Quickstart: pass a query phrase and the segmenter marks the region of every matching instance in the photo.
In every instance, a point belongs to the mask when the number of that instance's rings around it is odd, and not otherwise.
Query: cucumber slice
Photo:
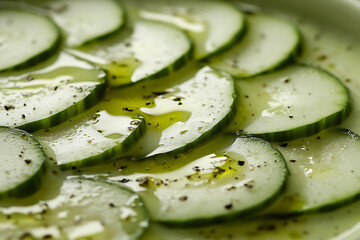
[[[336,77],[325,71],[314,67],[302,65],[293,65],[283,70],[246,80],[237,82],[240,94],[238,111],[227,131],[250,134],[274,141],[281,141],[293,139],[311,135],[325,128],[338,124],[346,117],[349,112],[350,98],[348,89]],[[314,106],[322,106],[319,108],[314,108]]]
[[[267,142],[253,137],[242,137],[234,139],[234,137],[225,135],[189,153],[185,153],[182,158],[190,163],[176,170],[168,172],[153,174],[147,172],[130,175],[124,175],[111,178],[111,180],[124,182],[140,194],[149,210],[152,219],[171,225],[177,225],[190,226],[206,224],[225,220],[233,217],[244,216],[269,204],[283,189],[287,172],[285,162],[281,154]],[[169,157],[164,156],[161,160],[168,161]]]
[[[125,14],[121,5],[117,2],[110,0],[104,0],[100,1],[94,0],[87,1],[79,0],[54,0],[50,1],[42,1],[41,5],[49,11],[49,14],[52,18],[66,34],[66,42],[67,46],[74,47],[82,45],[92,41],[104,38],[109,36],[120,30],[124,26],[125,20]]]
[[[0,125],[5,126],[18,127],[30,131],[34,131],[42,128],[46,128],[60,123],[92,106],[100,100],[105,90],[106,73],[85,62],[77,59],[67,54],[62,53],[54,64],[35,72],[8,77],[9,76],[0,77],[0,117]]]
[[[176,71],[188,61],[192,54],[192,45],[190,40],[182,31],[167,24],[148,21],[138,21],[134,23],[132,35],[125,39],[121,36],[114,37],[105,42],[91,44],[78,49],[69,50],[69,52],[77,56],[88,60],[107,70],[110,75],[109,82],[110,86],[115,87],[131,84],[141,81],[162,76],[167,75],[172,71]]]
[[[4,9],[0,8],[0,72],[8,70],[11,70],[23,68],[36,64],[52,55],[58,48],[60,41],[60,34],[56,25],[49,19],[45,17],[27,12],[18,10]]]
[[[117,156],[126,152],[140,139],[143,134],[145,126],[145,122],[143,118],[135,113],[127,112],[121,107],[121,103],[115,95],[110,93],[106,97],[107,101],[103,101],[86,112],[75,117],[53,128],[38,131],[33,134],[42,145],[48,157],[63,169],[76,168],[99,164],[110,160]]]
[[[274,17],[265,15],[251,15],[247,17],[249,27],[242,41],[231,49],[224,53],[211,59],[209,64],[213,67],[226,71],[236,77],[241,78],[249,77],[268,71],[272,70],[282,65],[291,59],[297,53],[300,46],[300,35],[298,29],[290,23]]]
[[[13,197],[23,197],[32,194],[40,187],[42,176],[45,171],[45,155],[41,146],[33,136],[22,130],[4,127],[0,127],[0,160],[1,164],[0,173],[0,198]]]
[[[356,134],[348,130],[340,129],[334,130],[330,130],[308,138],[287,143],[287,146],[279,147],[288,164],[290,175],[287,182],[287,188],[284,193],[266,213],[278,215],[289,215],[307,212],[325,211],[333,209],[360,198],[360,187],[358,183],[360,176],[360,164],[358,160],[360,156],[360,137]]]
[[[185,1],[181,0],[169,1],[160,0],[154,1],[141,0],[135,1],[131,0],[127,2],[134,10],[138,16],[144,19],[166,22],[173,24],[187,32],[194,42],[195,48],[195,59],[202,59],[218,53],[227,48],[240,39],[243,34],[245,27],[245,16],[234,6],[228,2],[214,1],[210,0],[200,1]]]
[[[132,152],[136,156],[144,156],[148,157],[170,152],[177,152],[195,145],[216,133],[226,124],[227,124],[233,115],[236,100],[235,88],[233,79],[228,74],[214,70],[209,67],[204,67],[195,73],[192,73],[185,77],[186,81],[166,90],[154,99],[155,107],[144,107],[140,108],[145,118],[149,125],[149,131],[145,134],[144,138]]]
[[[8,225],[2,224],[0,231],[0,237],[5,236],[11,233],[11,239],[24,239],[24,237],[40,239],[90,239],[94,240],[103,239],[113,240],[122,239],[126,239],[130,240],[137,239],[142,234],[149,224],[148,214],[141,200],[138,195],[124,188],[104,181],[81,178],[73,178],[65,181],[60,190],[60,194],[56,198],[40,202],[32,206],[17,206],[0,209],[3,215],[1,220]]]

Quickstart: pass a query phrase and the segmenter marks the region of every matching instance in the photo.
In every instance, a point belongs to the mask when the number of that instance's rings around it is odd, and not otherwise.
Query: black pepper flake
[[[131,112],[135,110],[131,109],[130,109],[126,107],[122,108],[122,110]]]
[[[76,166],[72,166],[72,170],[76,170],[78,168]]]
[[[318,136],[315,138],[319,140],[319,139],[322,137]]]
[[[245,183],[244,186],[249,189],[252,189],[253,187],[253,185],[248,183]]]
[[[148,185],[149,181],[150,180],[146,177],[138,179],[135,181],[139,182],[139,186],[144,186]]]
[[[228,203],[230,204],[226,204],[225,207],[224,205],[225,209],[229,210],[232,209],[233,205],[232,203]]]
[[[323,61],[327,59],[328,57],[325,55],[321,55],[317,57],[318,62],[319,61]]]
[[[288,145],[288,143],[283,143],[279,145],[282,147],[287,147]]]
[[[122,183],[126,183],[132,180],[128,179],[120,179],[122,180],[118,180],[118,182]]]
[[[291,118],[291,119],[295,116],[290,115],[289,118]]]
[[[169,93],[166,91],[162,91],[158,92],[153,92],[151,93],[157,96],[163,95]]]
[[[245,161],[238,161],[238,165],[241,166],[245,165]]]
[[[116,206],[112,203],[109,203],[109,207],[114,208]]]
[[[199,166],[195,166],[191,169],[197,172],[201,170],[200,169]]]
[[[30,164],[32,160],[28,159],[27,159],[23,161],[27,164]]]
[[[5,110],[7,111],[13,109],[15,109],[15,106],[13,105],[4,105]]]
[[[20,118],[25,119],[26,118],[25,114],[22,114],[22,117]]]
[[[288,161],[291,161],[289,162],[295,163],[297,161],[293,159]]]
[[[127,169],[126,168],[128,167],[125,165],[121,166],[120,165],[119,170]]]
[[[29,76],[26,77],[26,80],[31,81],[35,79],[33,77],[29,75]]]
[[[184,202],[189,198],[186,196],[182,196],[178,198],[180,199],[179,200],[183,202]]]

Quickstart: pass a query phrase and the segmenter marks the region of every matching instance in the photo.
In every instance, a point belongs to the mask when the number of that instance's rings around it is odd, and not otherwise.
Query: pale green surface
[[[37,239],[43,239],[46,235],[50,234],[56,239],[63,239],[72,240],[90,237],[94,240],[104,240],[102,239],[115,240],[121,239],[128,240],[137,239],[148,226],[148,218],[147,213],[141,200],[138,195],[128,190],[112,184],[94,180],[80,179],[71,179],[65,180],[59,191],[59,195],[54,198],[32,205],[26,206],[17,206],[6,208],[0,208],[1,215],[0,236],[1,239],[20,239],[23,234],[27,232]],[[6,216],[12,215],[12,219],[7,219]]]
[[[54,1],[47,1],[41,6],[46,8],[50,13],[50,15],[58,25],[62,28],[66,35],[66,44],[71,47],[75,47],[96,39],[103,37],[120,29],[125,24],[124,14],[125,14],[120,4],[115,1],[109,0],[103,0],[99,1],[95,0],[58,0]],[[107,14],[98,14],[102,12]]]
[[[76,49],[69,51],[75,55],[93,62],[108,71],[112,77],[108,83],[112,86],[119,86],[134,83],[148,78],[164,70],[168,71],[172,71],[173,65],[178,59],[187,57],[192,46],[192,44],[186,34],[179,29],[168,24],[150,21],[140,20],[134,23],[133,28],[130,35],[125,37],[129,30],[124,31],[122,36],[115,36],[105,41],[98,42]]]
[[[300,36],[296,27],[289,22],[283,19],[268,15],[259,14],[247,16],[247,30],[243,39],[241,40],[230,49],[223,53],[210,59],[210,66],[225,71],[238,78],[246,78],[268,71],[273,70],[292,58],[296,52],[300,42]]]
[[[237,81],[237,85],[239,90],[239,96],[237,112],[232,122],[228,127],[227,131],[261,135],[262,134],[277,134],[280,136],[287,131],[291,131],[296,128],[302,128],[305,136],[307,127],[321,122],[330,125],[333,120],[327,120],[336,113],[340,117],[348,108],[350,101],[350,97],[346,88],[337,78],[319,69],[314,67],[299,65],[294,65],[277,71],[249,79]],[[313,106],[322,106],[320,108]],[[299,137],[295,135],[294,138]]]
[[[231,136],[222,136],[189,153],[185,153],[180,158],[188,158],[191,162],[180,168],[172,171],[160,173],[151,173],[141,172],[136,174],[126,175],[126,169],[123,175],[111,178],[112,182],[124,179],[130,180],[126,185],[138,192],[143,198],[152,218],[157,221],[178,223],[193,221],[190,225],[196,224],[197,219],[207,222],[216,217],[230,217],[237,214],[246,214],[254,208],[264,205],[278,194],[284,183],[287,172],[284,160],[279,152],[264,141],[253,138],[235,138]],[[149,184],[142,184],[138,181],[145,178],[149,179]],[[243,165],[239,165],[237,161],[244,161]],[[224,208],[231,203],[231,209]],[[163,157],[164,162],[170,158]]]
[[[29,135],[22,131],[14,130],[7,128],[0,128],[0,162],[1,166],[0,171],[0,193],[5,193],[10,190],[15,189],[20,185],[31,179],[31,177],[39,172],[45,163],[45,155],[39,144]]]
[[[56,26],[47,18],[26,12],[0,9],[0,71],[15,67],[52,48],[57,41],[59,40],[60,36],[59,32]],[[29,46],[25,48],[22,46]]]
[[[236,7],[224,1],[214,1],[210,0],[196,1],[190,1],[174,0],[170,1],[164,0],[150,1],[146,0],[138,1],[131,0],[126,2],[129,6],[138,8],[132,11],[141,18],[145,19],[165,22],[170,23],[182,29],[189,34],[195,45],[195,59],[202,59],[217,53],[223,49],[234,43],[239,36],[244,30],[245,26],[245,17]]]
[[[79,110],[84,108],[81,102],[95,92],[99,86],[104,84],[105,73],[80,60],[76,60],[74,57],[61,53],[54,64],[41,70],[26,74],[18,74],[10,77],[5,74],[0,76],[0,106],[0,114],[5,117],[0,118],[0,125],[14,127],[19,127],[39,121],[45,122],[53,116],[60,113],[77,104]],[[75,114],[72,112],[67,112],[67,117]],[[49,123],[44,123],[45,126]]]

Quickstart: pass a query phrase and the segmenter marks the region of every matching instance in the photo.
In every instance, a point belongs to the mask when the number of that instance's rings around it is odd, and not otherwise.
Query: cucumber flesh
[[[54,64],[42,69],[31,73],[23,74],[16,76],[8,76],[0,77],[0,115],[3,116],[0,120],[0,125],[21,128],[25,130],[32,131],[53,126],[85,110],[99,101],[103,95],[105,88],[106,73],[83,61],[76,59],[68,54],[62,53]]]
[[[148,157],[170,152],[177,152],[190,147],[210,137],[219,131],[221,127],[227,123],[233,114],[235,106],[235,89],[233,79],[227,74],[214,70],[209,67],[203,67],[203,68],[184,77],[185,81],[168,89],[165,89],[164,94],[159,95],[154,99],[155,107],[142,107],[140,109],[149,125],[148,130],[144,137],[130,154],[137,156],[144,156]],[[169,120],[164,122],[162,119]]]
[[[251,15],[247,17],[248,23],[248,29],[243,39],[238,44],[219,56],[210,59],[210,66],[227,72],[238,78],[245,78],[260,74],[261,73],[272,70],[282,65],[293,57],[297,53],[300,43],[300,35],[295,26],[283,20],[270,16],[258,14],[260,15]]]
[[[308,212],[326,211],[334,209],[356,200],[360,197],[360,188],[358,182],[360,175],[359,157],[360,137],[356,134],[348,130],[340,129],[333,129],[305,139],[288,142],[288,146],[279,148],[283,154],[287,162],[288,168],[290,173],[287,184],[287,188],[284,193],[265,214],[284,215],[290,215]]]
[[[311,135],[323,129],[339,124],[348,115],[350,107],[350,98],[348,90],[336,77],[318,68],[304,65],[293,65],[282,70],[246,80],[237,81],[240,96],[237,114],[226,131],[233,132],[244,133],[258,136],[273,141],[280,141],[289,140]],[[319,108],[314,108],[314,106],[322,106]]]
[[[214,1],[209,0],[201,1],[153,1],[140,0],[138,1],[128,1],[128,5],[137,9],[133,11],[140,17],[144,19],[171,23],[187,32],[194,42],[195,48],[195,59],[203,59],[215,54],[227,48],[240,38],[245,28],[245,17],[237,8],[228,2]]]
[[[4,127],[0,127],[0,160],[1,164],[0,173],[0,198],[15,197],[23,197],[32,194],[39,189],[43,174],[45,171],[45,155],[41,146],[33,136],[24,131],[16,129]]]
[[[60,34],[56,25],[49,19],[45,17],[27,12],[18,10],[4,9],[0,8],[0,56],[1,54],[0,63],[0,72],[10,70],[24,68],[38,63],[52,55],[56,50],[60,42]]]
[[[111,180],[125,182],[130,187],[139,192],[150,212],[152,219],[168,225],[185,226],[192,226],[212,223],[234,217],[244,216],[270,203],[283,189],[287,172],[285,162],[281,154],[268,143],[260,139],[249,137],[242,137],[234,139],[234,137],[224,135],[189,153],[184,153],[181,157],[190,163],[180,168],[169,172],[151,174],[146,172],[127,175],[125,170],[122,175],[111,178]],[[169,157],[164,156],[161,161],[170,161]]]
[[[192,54],[192,45],[187,35],[180,30],[168,24],[148,21],[138,21],[134,23],[133,30],[130,36],[124,39],[124,33],[119,36],[114,36],[105,43],[104,41],[79,48],[71,50],[68,52],[92,62],[109,72],[110,76],[109,83],[111,87],[117,87],[135,83],[141,81],[162,76],[167,75],[172,71],[176,71],[188,61]]]
[[[42,7],[46,8],[54,21],[59,25],[66,35],[66,45],[70,47],[76,47],[87,43],[91,41],[107,37],[118,31],[123,27],[125,22],[124,11],[121,5],[115,1],[109,0],[96,1],[96,0],[85,1],[81,0],[56,0],[54,1],[50,1],[42,2]]]
[[[138,114],[125,111],[116,95],[110,93],[105,97],[107,101],[103,101],[87,111],[55,127],[35,132],[34,135],[42,145],[48,157],[63,169],[76,168],[104,163],[126,152],[140,139],[143,134],[145,126],[145,120]]]
[[[94,240],[103,239],[115,240],[120,239],[126,239],[130,240],[137,239],[142,234],[149,224],[148,214],[139,196],[125,188],[104,181],[81,178],[72,178],[65,181],[60,190],[60,194],[56,197],[31,206],[17,206],[0,209],[1,213],[2,228],[0,228],[0,237],[10,235],[12,239],[23,239],[22,236],[39,239],[49,238],[49,235],[53,239],[85,239],[90,238]]]

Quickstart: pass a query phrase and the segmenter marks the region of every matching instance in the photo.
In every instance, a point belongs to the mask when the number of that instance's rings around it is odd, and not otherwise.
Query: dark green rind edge
[[[258,76],[267,73],[275,71],[294,62],[297,58],[302,53],[303,47],[303,38],[301,33],[297,26],[291,23],[284,21],[285,23],[289,25],[293,28],[294,32],[297,36],[297,40],[295,43],[293,48],[289,51],[287,55],[284,55],[283,59],[275,63],[271,66],[267,67],[262,70],[252,74],[251,75],[241,76],[231,75],[236,79],[246,79]],[[213,68],[224,71],[225,70],[223,70],[214,66]],[[227,50],[231,51],[231,48]],[[210,65],[211,67],[211,62]]]
[[[24,60],[24,61],[13,66],[2,69],[0,69],[0,73],[4,72],[8,72],[22,69],[36,65],[41,62],[46,60],[49,58],[58,51],[62,44],[62,37],[61,32],[59,28],[52,20],[52,19],[46,16],[42,15],[39,16],[41,16],[49,21],[54,27],[55,31],[57,31],[58,36],[55,42],[48,48],[28,59]],[[24,6],[23,5],[15,6],[17,5],[12,5],[6,6],[8,5],[2,6],[0,3],[0,10],[4,10],[9,9],[17,11],[21,11],[26,12],[31,14],[35,14],[39,12],[36,12],[36,13],[24,10]]]
[[[183,146],[173,150],[167,152],[159,153],[152,155],[148,155],[141,157],[135,158],[139,160],[151,158],[155,158],[160,155],[167,155],[172,156],[179,153],[186,151],[190,151],[192,147],[194,147],[205,142],[210,139],[215,135],[223,131],[225,126],[229,124],[235,115],[237,103],[238,96],[234,79],[229,75],[228,74],[228,79],[234,83],[233,85],[234,87],[234,91],[232,95],[233,99],[233,102],[228,113],[212,128],[206,132],[205,132],[195,140]]]
[[[25,125],[13,126],[30,132],[42,129],[51,127],[57,125],[82,112],[83,112],[99,102],[99,100],[103,98],[105,91],[107,87],[107,80],[108,76],[106,72],[102,71],[100,72],[104,74],[104,77],[98,79],[99,84],[83,99],[77,102],[65,109],[46,118],[24,124]]]
[[[42,164],[38,170],[31,176],[25,181],[21,183],[13,188],[3,192],[0,192],[0,199],[13,198],[20,198],[25,197],[31,195],[41,188],[42,183],[42,179],[45,173],[47,168],[46,163],[46,156],[44,152],[42,147],[35,137],[25,131],[19,129],[8,127],[0,126],[0,131],[11,131],[21,136],[25,136],[29,139],[31,144],[36,146],[42,154]]]
[[[238,30],[233,36],[232,38],[228,40],[225,44],[214,51],[208,54],[197,59],[195,60],[201,61],[199,62],[204,61],[206,63],[208,59],[214,56],[216,56],[228,50],[240,41],[242,40],[242,39],[245,35],[247,31],[248,25],[247,20],[244,13],[239,9],[232,3],[228,2],[225,2],[232,6],[237,11],[238,11],[241,16],[242,26]]]
[[[278,190],[273,193],[273,195],[266,199],[262,202],[252,207],[235,212],[220,215],[208,218],[199,218],[191,219],[184,221],[156,221],[159,223],[166,226],[173,227],[185,227],[189,228],[205,226],[218,223],[222,223],[236,219],[249,217],[253,214],[265,208],[275,201],[286,189],[286,180],[288,176],[288,170],[286,162],[283,156],[280,151],[273,147],[266,141],[262,139],[244,135],[240,136],[239,137],[261,142],[270,146],[274,151],[277,155],[279,159],[283,164],[284,174],[283,179],[283,183],[279,186]]]
[[[99,154],[83,159],[82,159],[68,163],[57,165],[63,170],[67,170],[72,169],[74,170],[80,168],[98,165],[115,160],[114,158],[124,154],[132,148],[136,144],[138,140],[140,140],[146,130],[146,123],[142,116],[139,116],[140,123],[134,131],[122,142],[111,148],[106,150]]]
[[[303,210],[293,211],[292,211],[285,213],[264,213],[266,214],[259,216],[262,218],[266,218],[285,219],[295,217],[299,217],[305,215],[322,213],[332,211],[340,208],[344,206],[355,202],[359,200],[360,200],[360,190],[359,188],[358,192],[350,196],[342,198],[342,199],[334,201],[324,205],[316,207]],[[351,136],[357,140],[358,141],[360,141],[360,136],[357,134],[347,129],[338,128],[330,130],[333,131],[337,131],[344,134]]]
[[[312,135],[317,133],[324,129],[332,127],[337,125],[341,123],[350,113],[352,109],[352,103],[351,96],[349,90],[343,83],[340,79],[331,73],[323,69],[306,64],[301,63],[296,65],[298,65],[315,69],[323,73],[338,82],[342,86],[344,90],[347,95],[347,100],[345,104],[341,110],[323,118],[319,121],[302,126],[287,130],[278,132],[262,133],[255,134],[249,133],[243,133],[250,135],[262,138],[271,141],[279,142],[292,140]]]
[[[162,77],[168,76],[173,73],[174,73],[179,70],[183,67],[194,58],[194,46],[193,42],[189,36],[184,32],[183,32],[189,42],[189,49],[181,56],[175,60],[167,66],[154,73],[147,76],[134,82],[129,82],[122,84],[117,85],[112,85],[111,83],[111,79],[109,80],[109,84],[110,88],[122,88],[132,86],[138,83],[142,83],[143,81],[150,80],[154,80],[158,79]]]
[[[124,4],[119,1],[117,1],[113,0],[114,3],[118,5],[122,12],[122,17],[120,18],[122,22],[119,26],[108,32],[104,34],[97,36],[94,37],[83,42],[79,45],[78,45],[71,47],[67,46],[70,48],[75,48],[84,46],[98,41],[101,41],[116,34],[124,29],[126,25],[127,19],[127,17],[125,9],[123,5]]]

